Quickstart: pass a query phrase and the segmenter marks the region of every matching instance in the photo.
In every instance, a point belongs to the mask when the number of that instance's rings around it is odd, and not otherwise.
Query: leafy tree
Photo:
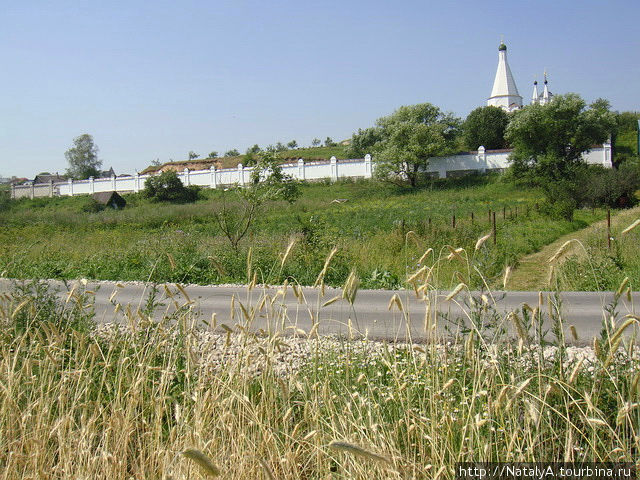
[[[530,105],[515,113],[508,126],[505,135],[514,150],[510,157],[516,174],[533,173],[536,177],[545,181],[565,180],[575,165],[583,164],[582,154],[590,150],[591,146],[605,142],[615,128],[615,116],[609,109],[609,103],[605,100],[599,99],[588,108],[582,98],[578,94],[556,95],[548,105]]]
[[[353,134],[348,151],[349,156],[355,158],[360,158],[373,151],[374,145],[378,142],[382,140],[382,132],[380,128],[375,127],[371,127],[366,129],[358,129],[358,132]]]
[[[288,149],[296,149],[298,146],[297,142],[295,139],[291,141],[287,144]]]
[[[188,158],[189,160],[193,160],[199,157],[200,155],[194,152],[195,151],[190,151],[188,154]]]
[[[319,138],[314,138],[312,141],[312,145],[313,147],[317,147],[321,145],[322,142],[321,141]]]
[[[231,149],[224,154],[225,157],[230,157],[239,156],[240,154],[240,152],[236,149]]]
[[[208,158],[217,158],[219,154],[218,153],[217,151],[212,151],[208,154]]]
[[[85,179],[92,176],[95,177],[99,176],[102,162],[98,157],[98,148],[94,143],[93,137],[88,134],[82,134],[73,140],[74,146],[65,152],[65,156],[69,164],[66,174],[73,179]]]
[[[229,241],[233,249],[237,252],[239,243],[248,233],[259,216],[263,207],[268,201],[283,200],[293,204],[300,194],[299,185],[295,179],[283,173],[281,165],[281,160],[274,150],[259,153],[257,162],[252,170],[248,185],[235,187],[223,192],[220,210],[214,213],[217,224]],[[227,197],[228,193],[234,195],[238,202],[230,203]]]
[[[503,109],[493,106],[483,106],[475,109],[468,115],[463,125],[463,139],[467,149],[474,150],[483,145],[487,149],[499,149],[507,147],[504,137],[506,128],[509,122],[509,116]]]
[[[254,144],[253,146],[247,149],[246,153],[249,154],[256,154],[262,151],[259,145],[258,144]]]
[[[196,186],[185,187],[175,171],[169,170],[150,177],[145,182],[145,187],[142,193],[144,197],[149,198],[155,201],[178,203],[183,203],[192,202],[198,199],[200,194],[200,187]]]
[[[608,101],[599,99],[588,107],[578,94],[557,95],[548,105],[530,105],[514,114],[507,128],[505,137],[514,149],[510,157],[513,175],[517,178],[525,178],[542,187],[549,203],[561,205],[564,218],[571,218],[582,192],[587,167],[581,155],[594,145],[602,143],[614,132],[616,123],[614,114],[609,111]]]
[[[277,142],[277,143],[274,148],[275,148],[275,151],[279,152],[287,150],[284,144],[280,142]]]
[[[333,141],[334,140],[330,137],[326,137],[324,144],[325,147],[333,147],[337,145],[337,143]]]
[[[431,157],[447,155],[454,152],[456,147],[456,140],[460,129],[461,121],[451,113],[444,113],[437,107],[429,103],[424,103],[411,106],[402,106],[392,114],[377,120],[375,133],[369,134],[381,138],[373,146],[376,164],[376,176],[395,182],[403,182],[408,181],[412,187],[416,187],[425,174]]]
[[[162,164],[162,163],[159,158],[157,158],[151,162],[151,165],[154,166],[161,166]]]

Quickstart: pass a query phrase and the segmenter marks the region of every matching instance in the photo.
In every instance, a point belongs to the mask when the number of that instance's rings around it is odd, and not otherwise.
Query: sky
[[[244,150],[255,143],[263,146],[294,140],[308,146],[313,138],[343,140],[403,105],[429,102],[464,118],[472,109],[485,104],[491,90],[501,35],[508,47],[508,59],[521,95],[528,104],[534,78],[541,82],[544,69],[548,70],[550,90],[555,93],[577,92],[588,102],[600,97],[610,100],[613,110],[640,110],[640,37],[637,33],[640,1],[520,1],[333,1],[146,1],[0,1],[0,129],[0,177],[32,177],[43,171],[63,173],[67,166],[64,154],[79,134],[92,134],[105,170],[112,166],[117,174],[139,172],[153,161],[185,160],[190,150],[205,156],[211,151]]]

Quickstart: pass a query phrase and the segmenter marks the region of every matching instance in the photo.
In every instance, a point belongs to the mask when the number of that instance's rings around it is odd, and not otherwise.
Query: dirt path
[[[582,242],[590,235],[599,231],[606,237],[606,219],[594,223],[586,228],[562,236],[552,243],[544,247],[538,252],[526,256],[521,259],[518,267],[514,269],[508,283],[508,290],[541,290],[547,287],[547,280],[549,272],[549,260],[566,241],[574,239]],[[623,211],[611,217],[613,231],[619,228],[624,228],[640,216],[640,206],[635,208]],[[582,252],[579,244],[574,242],[569,246],[564,258],[569,254]]]

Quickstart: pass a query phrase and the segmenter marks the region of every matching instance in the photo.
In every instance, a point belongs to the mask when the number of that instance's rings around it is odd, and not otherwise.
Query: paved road
[[[191,309],[202,323],[210,323],[214,313],[219,330],[222,323],[230,327],[245,323],[242,307],[251,316],[252,308],[254,312],[250,325],[251,329],[278,330],[299,328],[309,333],[313,319],[319,320],[319,333],[349,335],[349,321],[353,332],[359,332],[373,338],[421,340],[425,338],[424,326],[427,303],[424,299],[418,299],[413,291],[358,290],[353,307],[342,298],[323,307],[326,302],[343,293],[340,289],[326,289],[323,297],[317,289],[305,288],[301,290],[305,301],[299,301],[290,286],[283,295],[281,288],[256,288],[249,292],[246,287],[210,286],[186,286],[187,299],[175,285],[159,286],[156,299],[159,304],[154,313],[154,318],[158,319],[182,306]],[[574,324],[579,334],[579,344],[588,343],[599,334],[602,324],[604,308],[613,298],[612,292],[566,292],[561,295],[565,332]],[[151,285],[125,284],[120,287],[111,282],[90,282],[85,288],[95,292],[95,304],[96,318],[98,322],[126,321],[124,314],[128,308],[134,312],[144,307],[151,290]],[[502,319],[508,312],[521,309],[525,303],[535,308],[540,300],[537,292],[498,292],[489,297],[489,302]],[[449,318],[461,318],[468,324],[469,311],[468,295],[463,292],[452,301],[446,301],[447,292],[431,292],[430,299],[432,312],[448,313]],[[623,299],[617,309],[621,314],[634,313],[634,304],[640,304],[640,293],[634,293],[631,304]],[[440,316],[437,322],[439,332],[456,331],[456,325]],[[70,282],[66,288],[62,282],[50,281],[51,286],[61,291],[65,298],[67,289],[80,282]],[[404,314],[394,305],[390,311],[387,306],[395,293],[403,304]],[[0,292],[7,292],[11,287],[11,281],[0,279]],[[548,312],[550,294],[544,293],[542,311]],[[504,325],[513,333],[513,322],[505,321]],[[231,314],[232,298],[235,298],[233,319]],[[472,292],[472,296],[480,298],[480,292]],[[116,313],[115,304],[122,305]],[[565,338],[572,339],[568,332]]]

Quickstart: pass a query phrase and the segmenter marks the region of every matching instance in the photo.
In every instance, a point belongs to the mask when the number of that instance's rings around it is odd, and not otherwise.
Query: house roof
[[[67,181],[67,177],[56,174],[38,174],[34,179],[34,184],[38,184],[49,183],[51,180],[54,183],[63,182]]]
[[[107,205],[113,202],[119,205],[126,205],[126,201],[115,191],[109,191],[105,192],[101,192],[95,193],[91,196],[96,202],[103,205]]]

